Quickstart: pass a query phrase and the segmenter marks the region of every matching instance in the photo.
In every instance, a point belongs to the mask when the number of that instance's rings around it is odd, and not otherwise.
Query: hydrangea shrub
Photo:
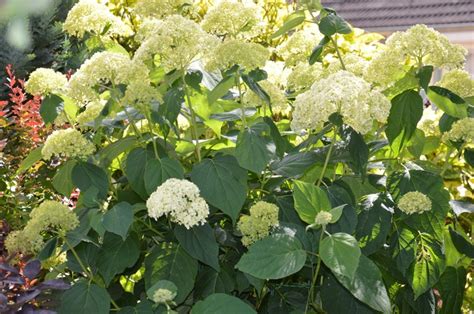
[[[351,27],[339,14],[315,1],[196,1],[138,0],[130,7],[111,1],[108,6],[92,0],[80,0],[71,10],[63,26],[66,33],[85,42],[91,53],[69,79],[53,70],[37,69],[25,85],[30,93],[44,96],[40,112],[45,123],[56,129],[43,144],[40,155],[29,157],[30,165],[41,158],[57,171],[51,181],[59,196],[67,197],[77,188],[81,193],[74,212],[58,202],[46,200],[32,212],[29,224],[7,237],[6,246],[11,253],[35,254],[43,261],[57,254],[67,257],[45,267],[52,277],[68,278],[72,287],[63,294],[59,313],[155,313],[167,312],[216,313],[343,313],[349,311],[369,313],[460,313],[473,250],[466,224],[472,211],[472,170],[474,165],[472,80],[463,70],[466,51],[433,29],[421,24],[392,35],[382,44],[382,36]],[[458,194],[450,193],[445,182],[454,177],[465,183]],[[439,83],[431,85],[432,72],[439,69],[447,72]]]

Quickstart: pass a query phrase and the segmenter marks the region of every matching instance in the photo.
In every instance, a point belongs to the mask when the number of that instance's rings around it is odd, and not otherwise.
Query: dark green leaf
[[[22,174],[35,164],[42,159],[42,146],[36,148],[29,152],[28,156],[24,159],[22,160],[16,173],[18,175]]]
[[[201,163],[194,165],[191,175],[191,179],[199,188],[204,199],[212,205],[218,208],[231,217],[235,222],[245,201],[247,192],[246,181],[246,172],[238,164],[234,157],[230,156],[219,156],[214,159],[204,159]]]
[[[45,245],[42,250],[38,253],[37,258],[41,261],[47,260],[47,259],[51,257],[55,251],[56,247],[58,243],[58,239],[59,238],[55,237],[47,241]]]
[[[52,183],[53,186],[58,192],[67,197],[69,197],[74,188],[74,184],[72,180],[72,172],[77,162],[74,160],[69,160],[64,163],[58,170],[53,178]]]
[[[236,268],[257,278],[264,279],[280,279],[296,273],[304,266],[306,259],[306,253],[300,242],[297,238],[282,234],[277,234],[265,238],[256,242],[250,246],[248,252],[243,255],[237,264]]]
[[[139,244],[137,242],[134,237],[130,236],[124,242],[121,237],[111,233],[105,233],[104,240],[99,254],[97,263],[99,272],[103,277],[106,284],[109,284],[115,275],[121,273],[127,268],[133,266],[139,258],[140,252]]]
[[[352,32],[350,25],[341,17],[335,14],[331,13],[321,19],[319,23],[319,28],[320,32],[326,36],[331,36],[337,33],[340,34],[348,34]]]
[[[331,41],[330,37],[326,36],[324,36],[321,40],[314,48],[309,58],[309,64],[312,65],[316,62],[321,59],[321,56],[325,46]]]
[[[459,252],[466,255],[467,256],[474,259],[474,245],[471,243],[464,237],[461,234],[454,230],[450,227],[449,230],[449,234],[450,232],[451,239],[454,245],[458,251]]]
[[[181,246],[174,243],[162,243],[160,247],[155,247],[145,259],[145,284],[147,289],[151,287],[159,280],[167,280],[172,282],[178,287],[178,294],[174,300],[178,304],[182,303],[193,289],[197,272],[198,262],[186,253],[184,249]]]
[[[113,207],[107,211],[103,217],[103,225],[106,231],[119,235],[125,241],[128,231],[133,221],[133,211],[132,206],[126,202],[122,202],[117,204]]]
[[[109,313],[111,299],[109,293],[105,289],[94,284],[88,284],[83,282],[76,283],[62,295],[61,301],[61,305],[58,312],[61,314],[74,314]]]
[[[45,96],[41,103],[40,112],[40,114],[45,124],[48,124],[53,123],[60,113],[62,109],[64,101],[62,98],[56,95],[52,94]]]
[[[195,300],[203,299],[208,296],[214,293],[230,293],[234,290],[236,285],[235,280],[232,276],[233,274],[230,270],[223,268],[218,272],[212,268],[207,266],[201,267],[196,280],[196,285],[194,289],[194,296]],[[254,280],[259,281],[258,278]],[[242,276],[244,274],[240,273]]]
[[[351,128],[346,128],[343,132],[343,137],[346,143],[346,148],[349,152],[350,156],[350,159],[348,163],[351,168],[355,173],[365,177],[367,171],[367,167],[369,155],[369,150],[367,145],[364,140],[363,136],[355,131]]]
[[[305,19],[305,12],[303,11],[295,11],[287,17],[284,23],[275,33],[270,36],[270,39],[273,39],[285,34],[286,33],[291,30],[303,23]]]
[[[144,178],[147,164],[148,160],[154,159],[155,157],[151,151],[143,148],[135,148],[128,154],[125,167],[125,173],[132,189],[137,193],[144,199],[148,198],[148,194],[145,187],[145,182]]]
[[[144,176],[145,187],[148,194],[153,193],[156,189],[160,185],[170,178],[184,179],[184,171],[180,163],[176,160],[165,157],[160,159],[148,159],[145,169]]]
[[[466,148],[464,151],[464,158],[467,163],[472,167],[474,167],[474,149],[470,149]]]
[[[269,127],[265,122],[260,122],[241,131],[238,137],[235,151],[235,155],[241,167],[252,171],[258,174],[262,172],[266,167],[268,163],[275,154],[275,146],[269,134]]]
[[[78,162],[74,167],[72,171],[72,180],[75,186],[76,186],[80,189],[82,193],[87,193],[89,190],[91,193],[88,204],[93,204],[100,200],[105,199],[108,193],[109,184],[109,180],[106,172],[102,169],[98,167],[93,164],[86,162]]]
[[[428,65],[420,68],[416,74],[417,79],[418,78],[420,86],[426,91],[428,90],[428,86],[431,80],[432,75],[433,71],[433,66],[429,65]]]
[[[178,225],[174,228],[174,233],[179,242],[186,252],[194,258],[212,267],[218,271],[220,270],[218,257],[219,251],[219,247],[216,241],[213,230],[207,223],[201,226],[196,226],[188,230],[184,226]]]
[[[330,202],[325,191],[318,187],[313,184],[300,181],[294,181],[294,190],[293,195],[295,203],[295,208],[300,218],[304,221],[309,224],[314,224],[316,215],[321,211],[330,211],[332,207]]]
[[[225,294],[218,293],[208,296],[205,300],[197,302],[192,309],[192,314],[220,314],[224,313],[229,314],[256,314],[257,312],[249,305],[243,301],[238,298]]]
[[[448,90],[444,88],[437,86],[430,86],[427,92],[427,95],[430,101],[436,105],[439,108],[449,115],[453,117],[460,118],[464,118],[468,116],[467,111],[468,105],[462,98]]]
[[[404,146],[411,138],[416,129],[417,124],[423,115],[423,101],[420,95],[415,90],[407,90],[392,99],[392,105],[388,119],[388,125],[385,132],[393,150],[397,154],[401,151]]]
[[[98,152],[98,155],[100,160],[100,164],[104,167],[108,167],[112,161],[118,157],[119,155],[132,149],[138,144],[137,138],[134,136],[127,136],[116,141],[110,144]]]
[[[67,267],[71,270],[78,273],[83,273],[84,271],[81,264],[94,274],[97,272],[97,258],[99,254],[100,250],[95,244],[84,242],[79,243],[74,249],[76,254],[80,257],[80,264],[73,252],[69,250],[67,253]]]
[[[466,270],[462,267],[455,268],[453,267],[447,267],[445,271],[438,282],[436,286],[439,293],[442,301],[441,306],[439,313],[444,314],[460,314],[463,312],[461,309],[463,303],[465,287],[466,277]]]
[[[307,171],[310,166],[314,165],[315,162],[319,161],[319,158],[316,153],[312,152],[301,152],[296,153],[291,153],[287,155],[282,159],[278,161],[273,162],[270,167],[274,173],[289,178],[299,177]]]
[[[265,102],[270,105],[271,104],[271,100],[269,95],[251,75],[248,75],[242,74],[242,79],[247,86],[261,99]]]
[[[417,244],[415,240],[415,235],[408,229],[404,228],[396,231],[396,236],[392,238],[391,248],[392,254],[397,266],[397,268],[404,276],[410,265],[416,260],[416,254]]]
[[[319,254],[322,260],[327,267],[330,268],[333,273],[344,276],[352,280],[354,277],[359,263],[359,259],[361,255],[361,251],[355,238],[348,234],[344,233],[336,233],[324,238],[320,243]]]
[[[212,104],[227,93],[229,89],[233,87],[235,83],[235,77],[233,76],[229,76],[224,78],[215,86],[213,90],[208,93],[208,100],[209,104]]]

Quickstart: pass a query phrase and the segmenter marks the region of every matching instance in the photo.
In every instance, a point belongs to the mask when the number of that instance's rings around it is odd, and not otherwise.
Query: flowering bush
[[[58,194],[68,198],[76,188],[81,192],[74,212],[57,202],[46,200],[33,210],[25,228],[14,233],[5,241],[7,251],[37,254],[51,278],[67,278],[73,286],[62,295],[60,313],[154,312],[231,313],[317,312],[344,313],[348,308],[357,312],[427,312],[460,313],[466,285],[472,284],[468,274],[474,248],[469,239],[472,210],[472,169],[474,165],[472,80],[462,72],[466,51],[433,29],[420,25],[391,35],[383,45],[381,36],[350,27],[337,13],[313,0],[287,4],[283,1],[172,1],[138,0],[130,7],[117,0],[104,5],[92,0],[80,0],[70,12],[63,27],[67,34],[84,39],[92,54],[69,79],[53,70],[37,69],[25,85],[31,93],[43,95],[40,111],[44,123],[55,128],[37,154],[28,157],[30,166],[36,161],[58,166],[51,183]],[[449,70],[438,85],[430,84],[434,69]],[[449,180],[463,183],[447,190]]]

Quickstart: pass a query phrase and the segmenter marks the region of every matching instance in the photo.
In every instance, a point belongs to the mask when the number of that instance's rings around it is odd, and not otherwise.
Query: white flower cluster
[[[459,69],[455,69],[444,74],[441,80],[436,84],[447,89],[455,93],[461,97],[465,97],[474,96],[474,79],[472,79],[470,74],[467,71]]]
[[[164,215],[168,216],[172,221],[184,226],[189,229],[194,226],[204,224],[209,213],[209,208],[205,200],[200,196],[198,187],[190,181],[172,178],[167,180],[152,193],[146,203],[148,210],[148,215],[153,218],[157,219]]]
[[[169,15],[176,14],[178,11],[183,10],[188,6],[192,5],[193,1],[191,0],[137,0],[135,6],[135,13],[141,17],[145,17],[162,18]]]
[[[155,291],[153,295],[153,301],[156,303],[161,304],[165,304],[173,300],[176,296],[176,292],[173,292],[167,289],[160,288]]]
[[[332,214],[329,212],[325,211],[321,211],[316,215],[314,224],[325,226],[330,223],[332,219]]]
[[[100,36],[107,27],[106,35],[113,36],[111,35],[128,36],[133,34],[132,29],[118,17],[112,14],[109,10],[106,5],[99,3],[95,0],[80,0],[69,12],[66,20],[63,25],[63,29],[69,34],[81,38],[85,35],[84,34],[89,32]]]
[[[380,122],[385,122],[389,113],[391,104],[389,100],[381,93],[372,89],[369,83],[349,72],[345,71],[339,71],[313,84],[311,89],[297,96],[294,105],[293,119],[291,124],[292,130],[299,131],[305,129],[318,129],[326,122],[331,114],[338,113],[342,116],[344,123],[350,126],[359,133],[366,134],[372,127],[372,123],[374,119]]]
[[[424,25],[416,25],[403,32],[397,32],[393,34],[387,39],[385,49],[374,57],[367,70],[367,77],[369,80],[384,86],[394,83],[398,79],[404,74],[403,65],[432,65],[436,67],[447,69],[452,69],[462,67],[465,61],[467,50],[462,46],[450,43],[447,37],[441,34],[435,30]]]
[[[474,118],[467,117],[454,122],[450,130],[443,134],[443,139],[455,142],[464,142],[470,144],[474,143]]]
[[[71,158],[78,157],[86,157],[95,152],[95,148],[94,144],[85,138],[83,136],[78,130],[71,128],[67,129],[55,130],[51,135],[48,136],[41,151],[43,159],[48,160],[54,155]]]
[[[25,84],[25,88],[27,92],[33,95],[40,95],[45,96],[51,93],[60,93],[64,92],[67,84],[67,80],[66,76],[62,74],[51,69],[45,68],[38,68],[30,74],[28,81]]]
[[[295,32],[285,41],[276,48],[276,53],[285,60],[286,66],[294,66],[300,62],[308,62],[308,58],[315,45],[324,37],[319,31],[319,27],[315,24],[310,24],[303,29]]]
[[[77,123],[82,126],[84,126],[88,123],[92,122],[99,116],[105,105],[105,102],[101,101],[94,101],[88,104],[87,103],[85,110],[79,114],[76,118]]]
[[[221,36],[230,36],[231,38],[235,38],[241,33],[246,34],[251,33],[257,25],[258,26],[261,22],[258,7],[254,4],[250,2],[245,2],[245,3],[235,0],[221,0],[209,9],[202,22],[202,26],[204,30],[210,33]]]
[[[269,96],[271,102],[273,113],[279,113],[288,110],[289,106],[284,91],[274,84],[267,80],[259,82],[260,85],[265,91]],[[244,94],[243,100],[245,107],[256,107],[265,105],[263,100],[256,94],[253,91],[249,90]]]
[[[409,215],[414,214],[419,214],[431,210],[432,204],[431,200],[424,194],[420,192],[417,191],[413,192],[409,192],[403,195],[399,200],[397,204],[400,210]]]
[[[219,42],[217,38],[205,32],[198,24],[191,20],[178,15],[171,15],[166,18],[160,23],[155,23],[153,30],[149,30],[149,36],[136,51],[134,59],[141,61],[146,61],[151,59],[156,55],[160,55],[162,63],[166,71],[170,71],[174,69],[185,69],[198,57],[207,54],[213,46],[216,46]]]
[[[322,64],[318,63],[311,65],[307,62],[299,62],[293,69],[289,76],[287,85],[290,90],[299,91],[303,91],[311,87],[314,82],[322,78],[324,74]]]

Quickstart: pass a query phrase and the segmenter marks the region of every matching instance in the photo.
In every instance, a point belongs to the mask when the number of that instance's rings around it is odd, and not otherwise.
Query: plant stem
[[[201,161],[201,158],[200,145],[198,137],[197,124],[196,115],[193,109],[191,99],[185,82],[185,78],[183,74],[182,80],[183,82],[183,87],[188,106],[190,110],[191,114],[191,118],[192,130],[193,138],[195,142],[195,153],[199,162]]]
[[[449,165],[449,158],[453,150],[453,148],[451,147],[449,147],[446,152],[445,160],[443,166],[441,173],[440,174],[442,178],[443,176],[447,170]]]
[[[146,116],[148,123],[149,130],[151,134],[152,138],[152,141],[154,152],[156,159],[160,160],[156,143],[153,137],[154,137],[154,131],[152,125],[151,116],[149,110],[146,110]]]
[[[314,298],[314,288],[316,284],[317,277],[318,277],[321,264],[321,259],[319,253],[318,255],[318,259],[316,269],[313,274],[312,276],[312,280],[310,289],[308,293],[308,295],[305,312],[306,314],[308,311],[309,304],[313,302]],[[325,226],[322,226],[321,232],[319,240],[319,246],[321,242],[325,233]]]
[[[331,41],[333,44],[341,64],[343,70],[346,70],[346,68],[342,58],[341,54],[337,45],[337,41],[332,37],[331,36]]]
[[[92,275],[85,266],[81,259],[75,250],[72,246],[67,240],[66,237],[62,237],[64,241],[73,254],[76,259],[86,275],[92,280],[94,280]]]
[[[334,132],[328,152],[326,156],[322,171],[321,172],[320,178],[318,179],[317,186],[319,187],[321,184],[325,174],[329,160],[331,156],[336,139],[336,137],[337,133],[335,128],[333,128],[333,134]]]
[[[235,83],[238,89],[239,95],[240,104],[241,108],[241,118],[244,129],[246,126],[245,107],[243,101],[243,97],[241,87],[240,77],[241,76],[237,75],[235,77]]]
[[[129,122],[137,136],[138,136],[143,143],[145,143],[142,135],[135,123],[133,118],[130,115],[127,110],[127,108],[125,108],[124,111],[126,115]]]

